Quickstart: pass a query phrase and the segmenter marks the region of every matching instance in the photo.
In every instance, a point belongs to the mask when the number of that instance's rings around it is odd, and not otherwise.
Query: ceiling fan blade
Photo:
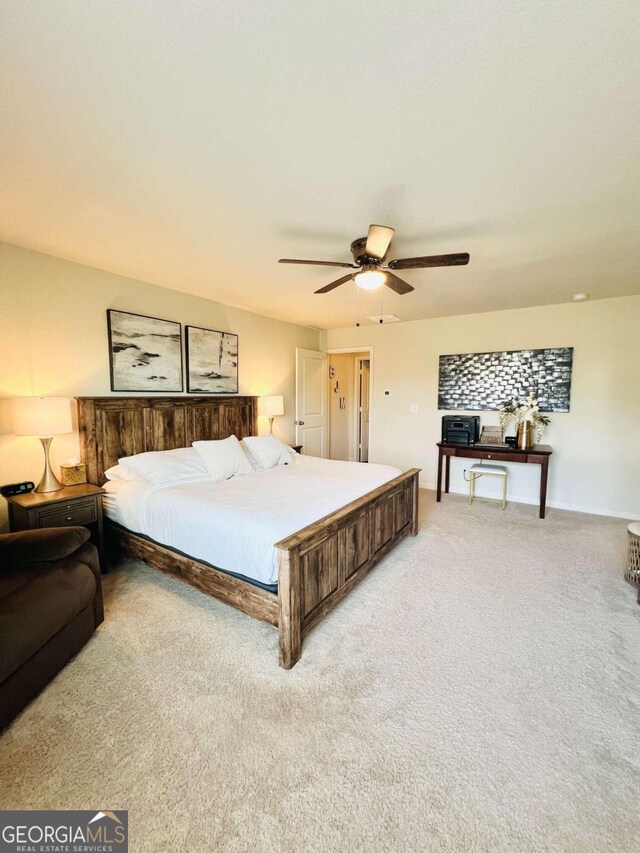
[[[369,228],[366,244],[365,253],[369,256],[381,260],[385,257],[394,234],[396,230],[390,227],[372,224]]]
[[[460,265],[465,265],[469,263],[470,257],[468,253],[459,253],[453,254],[439,255],[411,258],[391,260],[388,264],[389,269],[400,270],[407,269],[427,268]]]
[[[291,264],[301,264],[314,265],[349,268],[357,268],[356,264],[344,262],[319,261],[313,260],[291,259],[279,259],[278,263]]]
[[[339,279],[334,281],[327,285],[314,292],[318,294],[326,293],[353,279],[353,274],[349,274]]]
[[[385,285],[398,294],[403,295],[412,291],[416,289],[415,288],[389,271],[385,271]]]

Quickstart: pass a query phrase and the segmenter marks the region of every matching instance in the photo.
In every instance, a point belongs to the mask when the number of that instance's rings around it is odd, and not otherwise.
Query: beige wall
[[[170,290],[0,243],[0,398],[34,395],[110,395],[109,368],[105,309],[115,308],[239,334],[239,391],[243,394],[284,394],[286,415],[274,422],[274,432],[286,440],[293,440],[295,347],[318,349],[318,332]],[[11,435],[10,405],[6,399],[0,406],[0,483],[39,478],[42,468],[42,455],[38,439]],[[54,467],[78,451],[77,433],[55,438],[52,447]],[[5,501],[0,499],[0,525],[4,523]],[[259,422],[260,431],[266,431],[267,424]]]
[[[370,461],[422,468],[421,484],[435,489],[437,456],[435,444],[439,436],[442,412],[437,410],[438,360],[439,354],[513,349],[574,346],[574,362],[570,413],[552,415],[552,423],[543,440],[553,446],[549,485],[550,506],[640,519],[640,296],[401,323],[392,325],[331,330],[320,337],[327,348],[374,346]],[[510,464],[509,489],[511,500],[535,501],[538,493],[538,466]],[[461,472],[469,460],[452,460],[452,491],[467,491]],[[481,412],[483,425],[499,424],[496,412]],[[410,404],[418,404],[419,413],[409,413]],[[382,396],[385,389],[391,390],[391,397]]]

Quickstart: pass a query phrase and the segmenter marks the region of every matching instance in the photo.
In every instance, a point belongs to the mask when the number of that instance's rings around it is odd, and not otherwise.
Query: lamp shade
[[[263,396],[258,399],[258,415],[264,416],[270,418],[280,416],[284,414],[284,398],[280,395],[270,395],[266,396]]]
[[[70,403],[69,398],[51,397],[31,397],[27,398],[17,398],[13,400],[14,431],[15,435],[47,437],[72,431]]]

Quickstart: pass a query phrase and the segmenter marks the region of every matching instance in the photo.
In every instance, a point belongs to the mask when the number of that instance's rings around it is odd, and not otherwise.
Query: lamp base
[[[273,425],[274,417],[270,417],[269,420],[269,434],[273,434]]]
[[[42,477],[34,492],[45,493],[61,490],[63,486],[55,475],[51,467],[49,455],[49,451],[52,437],[40,438],[42,444],[45,457],[45,465]]]

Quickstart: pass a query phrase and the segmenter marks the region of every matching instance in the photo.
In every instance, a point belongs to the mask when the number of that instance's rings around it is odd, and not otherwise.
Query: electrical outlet
[[[409,405],[409,412],[412,413],[419,413],[419,405],[414,403]]]

